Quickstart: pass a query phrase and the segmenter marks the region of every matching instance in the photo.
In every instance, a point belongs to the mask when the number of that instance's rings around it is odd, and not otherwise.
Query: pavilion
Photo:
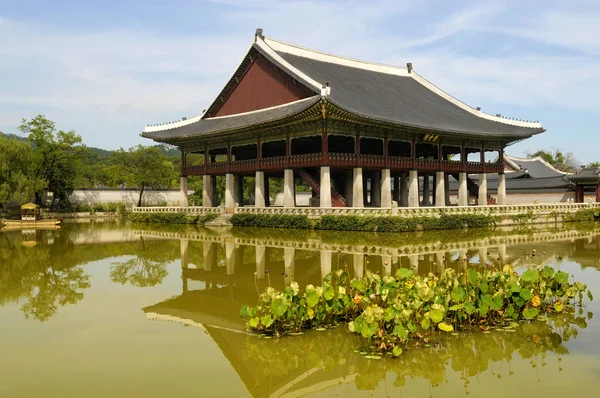
[[[216,176],[225,176],[225,208],[243,206],[243,177],[255,176],[255,207],[269,207],[269,178],[284,177],[284,207],[295,207],[295,182],[301,179],[313,190],[313,205],[323,207],[392,207],[393,200],[400,206],[417,207],[421,205],[449,206],[449,175],[458,180],[458,205],[467,206],[469,193],[478,196],[478,204],[506,204],[506,190],[503,157],[505,147],[544,131],[539,122],[523,121],[485,113],[454,98],[416,73],[411,63],[401,67],[354,60],[292,45],[264,36],[262,29],[257,29],[253,42],[238,68],[209,107],[199,116],[161,125],[147,126],[141,136],[178,147],[182,152],[181,175],[182,206],[187,206],[187,176],[203,175],[203,207],[216,207]],[[487,174],[497,174],[497,195],[494,199],[487,193]],[[202,155],[199,162],[188,162],[189,154]],[[473,174],[478,175],[478,183],[470,179]],[[429,192],[431,182],[434,192]]]

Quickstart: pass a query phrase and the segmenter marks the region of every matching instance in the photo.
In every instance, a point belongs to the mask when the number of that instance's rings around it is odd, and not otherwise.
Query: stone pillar
[[[506,177],[504,173],[502,173],[498,175],[498,179],[497,202],[498,205],[506,205]]]
[[[187,269],[189,264],[189,249],[188,251],[189,244],[189,240],[187,239],[181,239],[180,242],[181,269]]]
[[[345,172],[345,180],[344,193],[344,197],[346,201],[346,207],[352,207],[353,191],[353,173],[350,169],[350,171]]]
[[[392,262],[392,256],[390,255],[383,255],[381,256],[382,260],[382,264],[385,277],[386,276],[391,276]]]
[[[459,178],[458,201],[458,205],[461,206],[468,206],[469,204],[469,195],[467,185],[467,176],[466,172],[463,172],[459,173]]]
[[[234,201],[236,205],[236,206],[243,207],[244,203],[244,198],[243,200],[244,192],[244,177],[240,175],[234,175]]]
[[[225,245],[226,266],[227,268],[227,275],[233,275],[235,270],[236,254],[235,242],[233,238],[226,240]]]
[[[506,249],[507,249],[506,244],[502,244],[498,246],[498,259],[501,265],[504,265],[506,262],[507,258]]]
[[[320,208],[328,208],[332,207],[331,191],[330,168],[327,166],[322,166],[320,169]]]
[[[486,173],[480,173],[479,176],[479,184],[478,205],[480,206],[484,206],[488,204],[487,199],[487,177]]]
[[[408,197],[408,207],[419,207],[419,190],[418,175],[417,170],[409,170]]]
[[[284,207],[295,207],[295,187],[293,169],[284,169]]]
[[[409,191],[408,188],[408,181],[406,173],[402,173],[400,177],[401,186],[400,189],[400,204],[405,207],[408,206]]]
[[[373,172],[371,180],[370,204],[370,205],[376,207],[381,207],[381,195],[382,191],[381,184],[381,176],[380,172]]]
[[[333,252],[325,250],[324,250],[320,252],[321,264],[321,277],[323,278],[328,275],[331,271],[332,265],[332,254]]]
[[[230,173],[226,173],[225,192],[225,207],[228,209],[233,209],[235,206],[235,200],[234,196],[235,188],[234,179],[234,175]]]
[[[215,207],[217,204],[215,199],[215,195],[216,191],[214,182],[216,182],[216,177],[209,175],[203,175],[203,192],[202,207]]]
[[[187,176],[181,176],[180,179],[180,207],[188,207],[188,185]]]
[[[364,254],[353,254],[353,258],[354,278],[358,277],[362,278],[364,274]]]
[[[255,178],[255,208],[260,208],[265,207],[265,177],[263,171],[256,171]]]
[[[363,177],[362,168],[353,168],[353,188],[352,203],[352,207],[360,208],[364,207],[363,184]]]
[[[458,259],[459,259],[458,272],[466,272],[468,267],[469,263],[467,259],[467,253],[465,249],[460,249],[458,250],[459,254]]]
[[[295,259],[295,251],[296,249],[292,247],[293,248],[284,248],[284,259],[285,273],[289,276],[287,277],[289,281],[290,282],[294,281]]]
[[[410,267],[414,270],[417,270],[419,265],[419,255],[417,254],[412,254],[408,255]]]
[[[436,267],[436,274],[440,274],[444,271],[445,267],[445,253],[440,251],[435,253],[436,261],[435,259]]]
[[[486,247],[481,247],[483,248],[479,248],[479,252],[480,266],[486,266],[488,261],[488,248]]]
[[[429,174],[423,174],[423,199],[422,203],[425,207],[430,205],[430,181]]]
[[[217,252],[216,243],[207,241],[203,241],[203,263],[204,261],[203,267],[204,271],[210,272],[213,266],[216,267],[217,265]]]
[[[435,200],[436,207],[443,207],[446,205],[445,184],[444,171],[437,171],[436,174]]]
[[[380,206],[383,208],[391,208],[392,204],[392,200],[391,181],[390,169],[383,169],[381,173],[381,192],[380,196],[381,198],[381,202]]]
[[[400,178],[396,175],[393,179],[394,188],[393,189],[393,199],[400,207],[401,202],[400,187]]]
[[[265,279],[266,261],[266,245],[255,245],[256,267],[256,275],[257,279]]]

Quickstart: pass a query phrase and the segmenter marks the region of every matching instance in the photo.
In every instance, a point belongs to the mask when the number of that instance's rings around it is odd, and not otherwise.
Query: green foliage
[[[337,216],[329,215],[323,216],[316,227],[323,230],[343,230],[362,231],[385,232],[410,232],[420,230],[430,230],[453,229],[475,228],[492,227],[496,225],[497,219],[496,217],[484,215],[451,215],[443,214],[439,217],[414,217],[410,218],[398,217],[344,216]]]
[[[317,221],[313,222],[308,217],[299,215],[272,215],[250,214],[235,214],[230,221],[234,226],[255,227],[311,229],[343,231],[388,232],[411,232],[419,230],[434,230],[492,227],[496,225],[497,217],[484,215],[450,215],[444,214],[439,217],[415,217],[411,218],[397,217],[346,216],[324,215]]]
[[[126,204],[122,202],[113,202],[109,203],[98,203],[89,205],[85,204],[77,204],[71,207],[68,211],[77,212],[87,212],[92,213],[103,212],[116,213],[120,215],[127,215],[130,211],[130,207]]]
[[[414,341],[422,341],[426,343],[435,336],[437,330],[444,332],[476,330],[486,331],[492,328],[514,329],[518,321],[537,319],[541,321],[549,320],[547,316],[583,303],[588,288],[581,282],[569,283],[567,273],[555,271],[549,267],[527,270],[521,277],[508,265],[502,271],[488,270],[481,272],[471,268],[467,274],[457,274],[453,269],[446,269],[439,277],[433,274],[415,275],[412,270],[400,268],[394,277],[375,274],[367,271],[365,277],[350,280],[346,271],[340,270],[325,277],[321,286],[308,285],[304,293],[299,293],[298,285],[294,282],[282,292],[269,287],[260,297],[257,307],[242,307],[241,316],[248,321],[249,328],[254,332],[276,336],[298,333],[303,329],[328,327],[347,320],[349,330],[362,336],[373,352],[390,353],[395,356],[400,355],[403,347]]]
[[[520,225],[526,225],[532,222],[535,217],[533,211],[530,211],[526,213],[523,213],[512,216],[512,220],[516,223]]]
[[[218,217],[218,213],[211,213],[203,215],[190,216],[182,213],[139,213],[134,212],[129,213],[128,217],[132,222],[149,223],[187,224],[203,224],[209,221],[211,221]]]
[[[27,142],[16,138],[0,135],[0,207],[14,202],[18,204],[25,203],[31,199],[36,191],[41,190],[46,186],[45,181],[40,178],[34,177],[31,166],[33,150]]]
[[[137,146],[126,151],[122,149],[113,153],[114,162],[116,170],[128,187],[134,187],[140,190],[137,207],[142,206],[143,200],[143,193],[146,188],[167,188],[174,184],[177,179],[178,174],[171,160],[156,147],[149,147]]]
[[[56,201],[61,204],[66,204],[75,187],[75,182],[84,149],[81,145],[81,137],[73,131],[56,131],[54,122],[39,114],[31,120],[23,119],[19,129],[22,134],[26,135],[33,148],[32,155],[29,160],[30,168],[30,178],[34,179],[36,203],[42,204],[41,199],[45,189],[53,193],[52,209]]]
[[[564,213],[563,218],[563,222],[574,222],[593,221],[599,217],[600,215],[599,209],[581,209],[573,213]]]
[[[235,226],[257,227],[272,228],[284,228],[307,229],[313,228],[313,223],[307,216],[299,215],[268,215],[246,214],[234,214],[229,221]]]

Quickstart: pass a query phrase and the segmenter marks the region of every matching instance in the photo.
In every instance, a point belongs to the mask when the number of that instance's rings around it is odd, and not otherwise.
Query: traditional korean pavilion
[[[181,178],[182,206],[187,206],[187,175],[204,175],[203,206],[216,206],[216,176],[226,176],[225,208],[243,205],[243,177],[256,176],[255,207],[269,206],[269,178],[284,177],[284,207],[295,207],[295,183],[301,179],[314,191],[312,205],[323,207],[391,207],[394,200],[401,206],[449,205],[449,175],[459,181],[458,205],[468,205],[469,190],[479,197],[479,204],[504,204],[506,195],[503,155],[505,147],[544,131],[540,123],[487,114],[456,99],[419,75],[410,63],[403,67],[354,60],[292,45],[264,36],[261,29],[257,29],[253,42],[238,68],[208,108],[199,116],[167,124],[147,126],[141,135],[159,142],[177,146],[182,152]],[[498,186],[496,200],[487,194],[487,176],[497,173]],[[190,164],[188,154],[204,154],[202,164]],[[431,182],[434,188],[431,202],[428,190]],[[468,177],[477,174],[478,183]]]

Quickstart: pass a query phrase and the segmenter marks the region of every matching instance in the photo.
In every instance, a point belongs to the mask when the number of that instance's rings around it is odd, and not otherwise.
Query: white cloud
[[[493,2],[474,3],[447,15],[422,10],[423,2],[406,1],[400,7],[396,1],[373,2],[285,1],[252,0],[239,7],[235,1],[213,0],[214,5],[228,7],[214,22],[222,28],[191,35],[167,35],[151,28],[151,21],[140,27],[89,32],[78,32],[50,25],[30,25],[0,17],[0,129],[13,132],[21,119],[42,112],[55,119],[60,127],[77,130],[88,144],[111,148],[144,142],[136,136],[145,124],[162,122],[199,114],[209,104],[238,64],[250,45],[254,28],[263,27],[267,35],[305,46],[352,57],[402,65],[408,61],[413,62],[417,71],[440,87],[468,103],[493,113],[500,112],[493,107],[520,105],[525,108],[518,118],[542,118],[531,114],[527,108],[545,106],[584,109],[598,113],[596,93],[600,88],[600,62],[596,22],[600,17],[600,12],[594,7],[584,15],[549,4],[537,15],[521,15],[515,5]],[[462,35],[475,36],[488,33],[529,40],[529,53],[504,51],[500,54],[492,48],[469,53],[456,38]],[[571,52],[552,55],[536,50],[535,43],[563,46]],[[402,29],[401,22],[413,18],[416,11],[423,20],[421,28]],[[187,12],[198,12],[205,5],[197,4]]]

